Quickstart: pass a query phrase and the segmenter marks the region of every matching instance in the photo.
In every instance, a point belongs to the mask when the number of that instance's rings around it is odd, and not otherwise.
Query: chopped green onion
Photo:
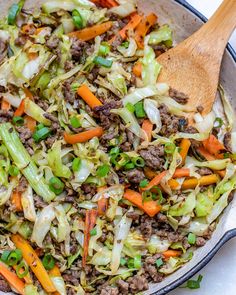
[[[12,121],[14,125],[18,126],[22,126],[24,123],[24,119],[23,118],[19,116],[14,116],[16,117],[13,117]]]
[[[7,22],[8,20],[8,25],[15,25],[17,16],[23,7],[24,5],[25,0],[22,0],[17,3],[17,4],[15,3],[10,7],[8,13],[8,17]]]
[[[120,265],[122,266],[126,265],[127,261],[125,258],[120,258]]]
[[[217,117],[214,122],[214,126],[215,128],[219,128],[222,127],[223,123],[223,122],[222,118],[218,117]]]
[[[131,162],[129,163],[127,163],[124,167],[126,170],[130,170],[135,168],[135,165]]]
[[[98,177],[104,177],[108,174],[110,170],[110,166],[106,164],[103,165],[99,167],[98,168],[96,173]]]
[[[1,257],[1,261],[2,261],[7,264],[7,261],[9,256],[11,252],[12,251],[6,250],[2,253]]]
[[[154,186],[152,189],[156,191],[158,194],[158,199],[159,197],[158,202],[160,204],[163,202],[164,198],[161,190],[158,186]],[[157,199],[157,195],[155,195],[156,197],[156,199],[154,199],[154,195],[153,197],[153,200],[158,200]]]
[[[81,127],[81,124],[78,118],[74,116],[75,117],[71,117],[70,119],[70,123],[73,128],[77,128]]]
[[[72,12],[72,16],[73,22],[76,27],[76,28],[80,29],[83,28],[83,19],[80,13],[77,9],[74,9]]]
[[[55,261],[52,255],[48,254],[46,254],[43,258],[42,262],[46,270],[51,270],[55,265]]]
[[[127,265],[129,269],[133,269],[134,267],[134,259],[133,258],[129,258],[127,262]]]
[[[142,100],[141,102],[136,103],[134,107],[135,107],[135,114],[137,118],[144,118],[146,115],[143,104]]]
[[[40,129],[44,128],[44,124],[41,123],[36,126],[36,130],[40,130]]]
[[[153,199],[153,195],[151,191],[144,191],[142,194],[143,203],[148,201],[152,201]]]
[[[24,261],[21,261],[20,264],[17,265],[16,269],[16,273],[19,278],[23,278],[28,274],[29,270],[28,266],[26,265]]]
[[[18,175],[20,171],[21,170],[17,169],[19,168],[13,165],[12,164],[9,168],[9,174],[14,177]]]
[[[127,110],[128,109],[131,113],[134,113],[135,111],[135,106],[133,104],[129,103],[128,102],[125,106]]]
[[[149,183],[150,182],[146,179],[144,179],[140,182],[139,186],[142,188],[145,188]]]
[[[92,228],[94,229],[90,230],[90,236],[94,236],[97,235],[97,229],[96,228]]]
[[[99,54],[105,56],[108,54],[109,54],[110,50],[110,45],[106,42],[102,42],[100,47],[99,50]]]
[[[163,265],[163,261],[162,258],[158,258],[156,261],[156,265],[158,268]]]
[[[124,153],[118,153],[120,154],[116,154],[112,156],[110,161],[112,161],[110,162],[116,166],[116,169],[118,169],[124,166],[128,163],[129,163],[129,159],[128,155],[127,155]]]
[[[7,258],[6,264],[10,266],[13,266],[17,264],[22,258],[22,254],[21,250],[17,249],[13,251],[11,251],[11,252]]]
[[[73,172],[75,172],[79,170],[81,163],[81,159],[77,158],[74,158],[73,162],[72,163],[72,168]]]
[[[49,72],[44,72],[40,77],[37,82],[36,88],[41,89],[39,90],[43,90],[46,89],[51,79],[51,76]]]
[[[223,154],[224,158],[225,159],[230,158],[230,154],[231,153],[227,152]]]
[[[141,260],[141,254],[140,256],[139,254],[135,256],[134,259],[134,268],[139,269],[140,269],[142,265]]]
[[[50,190],[54,192],[57,196],[58,194],[59,196],[60,192],[61,194],[64,188],[64,184],[60,179],[56,177],[51,177],[53,178],[50,178],[49,182],[49,186]]]
[[[174,143],[166,143],[164,149],[165,153],[168,154],[173,154],[175,150],[176,147]]]
[[[138,167],[144,167],[145,166],[145,162],[143,158],[141,157],[136,157],[131,159],[133,164]]]
[[[203,276],[201,275],[199,275],[197,280],[189,280],[187,281],[187,285],[186,287],[190,289],[198,289],[200,288],[200,284],[202,280]]]
[[[109,60],[99,56],[96,56],[93,61],[94,64],[108,68],[112,68],[111,67],[113,63],[113,61],[111,60]]]
[[[111,149],[109,153],[111,155],[115,155],[119,154],[120,150],[119,147],[115,147]]]
[[[196,235],[192,233],[189,233],[188,236],[188,243],[192,245],[194,245],[196,242]]]
[[[40,129],[35,131],[33,135],[34,136],[32,136],[36,143],[37,142],[38,142],[45,139],[50,135],[50,131],[49,128],[45,127],[44,127]]]
[[[121,46],[127,49],[129,46],[129,41],[126,41],[122,43]]]

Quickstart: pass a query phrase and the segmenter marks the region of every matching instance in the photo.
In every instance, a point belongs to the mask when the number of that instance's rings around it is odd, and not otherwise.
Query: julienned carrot
[[[100,216],[104,215],[107,209],[108,205],[108,199],[103,197],[99,200],[98,201],[98,215]]]
[[[166,260],[167,259],[168,259],[172,257],[179,257],[182,253],[181,251],[175,250],[168,250],[162,253],[162,254]]]
[[[29,272],[23,277],[23,278],[26,284],[33,284],[33,282]],[[15,271],[17,269],[17,265],[12,266],[14,269]],[[22,270],[23,272],[25,271],[23,270]]]
[[[68,34],[69,37],[73,37],[84,41],[88,41],[95,38],[95,37],[103,34],[109,30],[112,27],[113,23],[112,21],[110,21],[90,27],[77,31],[72,32]]]
[[[96,128],[76,134],[70,135],[72,134],[64,133],[64,139],[67,143],[72,144],[87,142],[89,140],[95,137],[101,137],[103,134],[103,129],[100,127],[96,127]]]
[[[135,31],[135,39],[137,44],[139,48],[144,48],[144,39],[147,33],[151,27],[155,24],[157,20],[157,16],[153,13],[152,13],[147,16],[143,17],[141,21],[137,27]]]
[[[19,106],[14,113],[14,116],[22,116],[24,112],[24,101],[25,103],[24,99],[23,99],[20,104]]]
[[[219,176],[216,174],[210,174],[212,175],[203,176],[200,178],[199,179],[195,178],[188,179],[184,180],[184,181],[181,187],[182,190],[191,189],[195,188],[198,185],[209,185],[217,183],[219,180]]]
[[[23,90],[26,97],[27,98],[31,99],[29,100],[34,100],[34,97],[30,90],[28,88],[24,88]]]
[[[190,176],[190,170],[187,168],[178,168],[180,169],[176,169],[175,173],[173,174],[173,178],[177,178],[188,177]]]
[[[141,77],[142,73],[142,63],[141,62],[137,62],[134,66],[132,72],[133,70],[133,74],[137,77]]]
[[[38,53],[34,52],[28,52],[27,57],[28,55],[29,60],[34,60],[38,57]]]
[[[15,273],[10,271],[4,264],[0,262],[0,273],[8,282],[18,293],[23,295],[25,294],[24,291],[25,285],[22,280],[18,278],[18,277]]]
[[[31,269],[45,290],[50,293],[52,292],[56,292],[56,289],[48,274],[41,261],[34,250],[29,243],[18,234],[12,234],[11,238],[16,247],[22,251],[22,254],[24,259]]]
[[[176,190],[180,188],[181,187],[179,183],[179,182],[172,178],[172,180],[171,178],[168,182],[168,184],[172,190]]]
[[[81,97],[92,109],[98,106],[101,106],[102,104],[100,100],[96,98],[96,97],[91,91],[88,87],[88,86],[84,84],[78,88],[77,91],[77,92]]]
[[[145,119],[143,122],[142,126],[142,130],[144,131],[147,136],[148,143],[149,142],[151,142],[152,136],[153,126],[152,122],[148,119]]]
[[[84,251],[82,259],[82,264],[84,268],[86,264],[87,254],[88,256],[88,251],[90,236],[90,232],[94,227],[96,223],[97,211],[98,210],[92,209],[86,211],[85,225],[84,236],[84,242],[83,249]]]
[[[119,35],[124,39],[128,38],[127,37],[127,32],[130,30],[134,30],[140,23],[142,19],[142,16],[138,15],[140,14],[135,13],[133,15],[132,13],[130,20],[127,25],[126,25],[119,31]]]
[[[110,8],[118,6],[118,3],[116,1],[112,0],[91,0],[94,4],[99,5],[102,7],[106,8]]]
[[[10,103],[6,101],[3,99],[2,98],[1,109],[2,110],[6,110],[6,111],[10,110],[11,105],[10,104]]]
[[[14,191],[11,196],[11,202],[14,206],[16,212],[22,212],[23,210],[23,208],[21,202],[21,193],[17,192],[19,191]]]
[[[35,120],[31,117],[27,115],[24,117],[26,127],[33,132],[35,131],[36,125],[36,120]]]
[[[156,203],[158,202],[154,201],[143,201],[143,199],[141,194],[135,191],[128,189],[127,189],[124,194],[124,198],[126,199],[139,208],[149,215],[151,217],[155,216],[156,214],[160,212],[161,208],[161,206]]]
[[[185,160],[187,156],[189,149],[191,145],[191,141],[188,139],[182,139],[182,140],[179,147],[180,147],[180,152],[179,152],[182,158],[182,164],[186,163],[185,162]]]
[[[61,273],[59,268],[56,264],[50,271],[49,269],[49,275],[53,277],[60,277],[61,275]]]
[[[224,145],[213,135],[211,134],[208,139],[207,139],[202,142],[205,149],[211,154],[218,158],[223,158],[223,155],[220,155],[225,149]]]
[[[145,176],[149,179],[153,179],[156,175],[156,171],[153,170],[148,167],[144,167],[144,172]]]

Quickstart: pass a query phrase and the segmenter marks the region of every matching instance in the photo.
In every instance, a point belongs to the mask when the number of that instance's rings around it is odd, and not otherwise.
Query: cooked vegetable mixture
[[[158,23],[158,16],[153,13],[146,15],[139,13],[134,1],[122,0],[49,0],[39,9],[26,9],[22,0],[9,8],[8,16],[0,22],[0,237],[0,291],[27,295],[48,294],[99,294],[104,295],[137,294],[148,289],[149,283],[158,283],[191,259],[196,248],[203,246],[211,236],[216,226],[218,218],[231,200],[236,186],[236,134],[231,132],[234,118],[233,110],[220,87],[224,115],[219,115],[216,110],[205,116],[202,105],[195,110],[188,105],[188,97],[165,84],[157,82],[161,67],[157,60],[158,56],[173,46],[171,27]],[[188,112],[195,112],[195,122],[190,126],[187,118]]]

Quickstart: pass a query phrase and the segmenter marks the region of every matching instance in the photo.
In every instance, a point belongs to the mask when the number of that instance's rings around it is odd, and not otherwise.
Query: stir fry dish
[[[151,283],[159,283],[190,260],[198,247],[204,246],[213,233],[221,214],[233,198],[233,192],[236,187],[236,135],[232,130],[234,113],[223,89],[219,88],[223,110],[223,116],[216,108],[206,115],[201,104],[195,109],[188,105],[188,96],[157,80],[162,68],[156,58],[173,46],[173,33],[169,24],[160,24],[155,13],[144,14],[138,10],[135,2],[126,0],[56,0],[46,1],[41,8],[27,9],[22,0],[10,7],[6,18],[0,20],[0,287],[0,291],[26,295],[51,294],[99,294],[103,295],[138,294],[147,291]],[[189,125],[188,114],[194,112],[194,121]]]

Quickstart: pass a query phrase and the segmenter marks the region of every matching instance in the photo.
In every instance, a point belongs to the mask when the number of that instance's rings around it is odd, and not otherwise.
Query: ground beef
[[[157,283],[162,281],[164,277],[163,274],[159,273],[157,268],[156,265],[156,260],[159,258],[161,258],[161,255],[159,254],[157,254],[151,257],[147,257],[145,260],[143,267],[145,277],[148,279],[150,278],[153,282]]]
[[[198,105],[200,106],[197,106],[197,110],[200,114],[201,113],[204,111],[204,107],[202,105]]]
[[[97,192],[97,188],[95,184],[91,184],[85,183],[81,185],[81,189],[85,195],[86,199],[91,199]]]
[[[44,117],[49,120],[53,122],[59,123],[58,122],[58,118],[57,118],[53,115],[50,113],[44,113]]]
[[[170,88],[169,92],[169,96],[171,97],[177,102],[181,104],[186,104],[188,102],[189,98],[187,95],[172,88]]]
[[[32,131],[27,128],[28,127],[22,126],[17,126],[19,127],[15,127],[17,131],[18,132],[22,143],[26,143],[26,141],[32,137]]]
[[[196,172],[200,174],[202,176],[207,175],[211,175],[212,173],[211,169],[204,167],[200,167],[202,168],[199,168]]]
[[[127,178],[130,183],[139,184],[145,177],[144,173],[142,173],[144,172],[138,169],[133,169],[131,170],[126,173]]]
[[[163,103],[159,108],[161,118],[162,126],[161,130],[160,131],[160,135],[162,135],[166,137],[170,137],[169,136],[178,132],[180,125],[180,120],[184,118],[182,118],[171,114],[168,109]]]
[[[198,133],[198,131],[195,127],[191,126],[187,126],[184,131],[186,133],[193,134]]]
[[[46,41],[46,46],[50,49],[52,50],[57,48],[59,44],[60,41],[58,37],[54,36],[55,37],[51,38],[50,39]]]
[[[117,287],[118,287],[121,294],[128,294],[129,288],[129,284],[123,280],[122,279],[118,279],[116,282]]]
[[[34,201],[35,207],[40,209],[46,207],[47,205],[40,196],[39,196],[35,194],[34,195]]]
[[[35,99],[35,103],[45,111],[49,108],[49,104],[44,100],[43,101],[40,97],[36,96],[33,98]]]
[[[7,53],[6,48],[7,50],[7,45],[1,38],[0,40],[0,62],[5,58]]]
[[[196,246],[201,247],[205,245],[206,244],[206,240],[202,237],[197,237],[196,240]]]
[[[139,150],[139,153],[141,156],[145,161],[146,166],[147,166],[155,170],[162,170],[165,163],[164,154],[164,147],[161,145],[151,145],[144,149]]]
[[[106,286],[106,287],[102,289],[100,295],[118,295],[119,293],[119,291],[117,287]]]
[[[23,192],[27,189],[28,186],[28,182],[24,176],[23,175],[20,179],[19,184],[17,188],[18,192],[22,193]]]
[[[139,275],[135,275],[135,276],[128,278],[127,282],[129,283],[129,287],[131,295],[132,294],[137,294],[139,292],[143,291],[148,290],[148,280],[143,276]]]
[[[87,50],[88,50],[90,46],[89,43],[88,43],[76,38],[73,38],[72,40],[72,44],[70,52],[71,52],[72,58],[73,59],[76,61],[83,62],[85,60],[83,56],[84,56],[88,53]]]
[[[191,247],[191,246],[188,241],[188,238],[186,237],[185,236],[182,242],[184,249],[187,249]]]
[[[167,51],[168,49],[164,44],[161,44],[157,45],[151,45],[151,46],[155,52],[157,57]]]
[[[0,277],[0,291],[4,292],[8,293],[6,292],[10,292],[12,291],[9,285],[6,281],[1,275]]]
[[[161,223],[167,223],[168,221],[167,216],[161,213],[158,213],[156,216],[157,221]]]
[[[132,219],[133,220],[138,220],[140,216],[141,215],[136,212],[128,212],[126,215],[127,217]]]
[[[62,275],[65,282],[65,283],[70,284],[74,284],[72,285],[78,286],[80,283],[79,279],[80,277],[80,272],[78,271],[70,270],[66,270],[63,275]]]
[[[74,64],[73,61],[67,60],[65,63],[64,68],[66,72],[67,72],[73,69],[74,68]]]
[[[118,46],[120,46],[122,44],[123,40],[121,36],[119,35],[118,34],[114,40],[111,45],[113,50],[117,50]]]
[[[230,132],[226,132],[226,134],[224,136],[223,142],[225,147],[228,152],[232,152],[232,145],[231,138],[231,134]]]
[[[69,103],[73,103],[75,99],[75,94],[71,89],[71,81],[70,79],[66,81],[65,81],[62,86],[62,91],[66,101],[71,102]]]
[[[145,214],[141,216],[140,225],[139,229],[140,229],[142,236],[143,234],[144,239],[148,240],[151,236],[153,231],[152,229],[152,225],[154,221],[154,219],[149,217],[149,216]]]
[[[100,142],[102,146],[108,148],[110,145],[110,140],[111,140],[119,135],[118,130],[118,128],[114,124],[110,126],[106,133],[104,133],[100,139]]]
[[[178,242],[183,240],[183,236],[177,232],[167,232],[167,238],[171,243]]]
[[[8,122],[11,118],[12,120],[13,114],[13,112],[12,111],[4,110],[0,110],[0,123]]]

